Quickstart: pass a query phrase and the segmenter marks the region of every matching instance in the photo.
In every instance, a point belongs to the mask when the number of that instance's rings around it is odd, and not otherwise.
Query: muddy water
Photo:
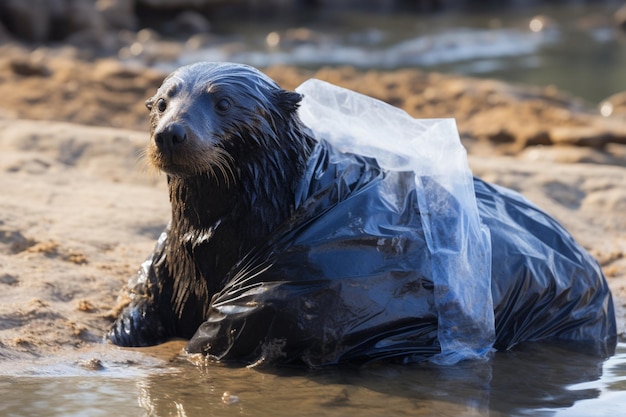
[[[621,416],[626,403],[626,344],[619,344],[615,355],[607,360],[547,345],[529,345],[507,353],[498,353],[490,362],[458,364],[452,367],[440,367],[429,364],[407,366],[381,365],[357,369],[329,369],[313,371],[286,369],[273,370],[225,367],[213,364],[199,365],[179,353],[183,343],[173,343],[168,345],[169,353],[137,350],[127,351],[107,346],[83,354],[82,358],[65,364],[63,358],[49,358],[47,362],[2,366],[0,380],[0,416],[300,416],[469,416]]]

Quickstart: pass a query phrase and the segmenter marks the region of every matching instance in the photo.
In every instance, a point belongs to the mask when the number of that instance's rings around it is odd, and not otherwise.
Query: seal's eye
[[[163,112],[166,110],[167,106],[167,104],[165,100],[161,98],[161,99],[158,100],[156,104],[157,109],[159,112]]]
[[[220,112],[224,113],[228,111],[231,107],[231,103],[228,99],[222,98],[215,104],[216,109]]]

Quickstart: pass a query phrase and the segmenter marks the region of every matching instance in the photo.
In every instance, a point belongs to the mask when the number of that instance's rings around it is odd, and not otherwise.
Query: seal
[[[206,318],[211,298],[223,285],[232,266],[288,217],[293,210],[295,188],[301,176],[315,141],[304,132],[294,116],[300,100],[300,94],[280,89],[271,79],[252,67],[222,63],[202,64],[185,67],[166,78],[156,94],[145,102],[150,114],[151,139],[147,151],[149,162],[167,174],[172,213],[162,257],[156,264],[159,275],[155,284],[145,289],[144,295],[133,302],[110,336],[115,343],[127,346],[153,345],[174,337],[190,338]]]
[[[189,339],[187,352],[202,353],[223,362],[303,364],[313,366],[387,359],[418,362],[441,352],[438,337],[438,308],[455,308],[456,299],[440,306],[435,305],[430,254],[422,226],[413,173],[383,171],[374,159],[342,152],[323,140],[316,140],[297,115],[301,94],[284,90],[254,67],[227,63],[200,63],[180,68],[165,79],[155,95],[145,102],[150,112],[150,141],[146,152],[150,163],[167,174],[172,219],[130,285],[130,303],[124,308],[106,337],[120,346],[149,346],[175,338]],[[505,350],[523,342],[552,339],[601,344],[605,351],[614,347],[616,328],[611,294],[596,261],[551,217],[512,191],[473,179],[480,217],[490,231],[492,244],[492,292],[495,322],[495,348]],[[472,334],[471,326],[460,319],[457,331]]]

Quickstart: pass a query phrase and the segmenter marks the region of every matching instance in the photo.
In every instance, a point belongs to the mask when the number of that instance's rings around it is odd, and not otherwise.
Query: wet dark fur
[[[299,120],[296,111],[301,98],[299,94],[282,90],[270,79],[252,67],[230,64],[201,63],[181,68],[166,79],[154,97],[145,102],[151,112],[151,138],[147,153],[150,163],[167,174],[172,213],[171,224],[157,246],[148,266],[143,267],[131,295],[132,301],[118,319],[108,336],[115,344],[127,346],[142,346],[155,344],[174,337],[190,338],[206,318],[212,296],[223,287],[228,270],[279,224],[289,217],[294,209],[294,192],[314,143],[308,132]],[[179,132],[174,143],[163,144],[163,135],[172,131]]]

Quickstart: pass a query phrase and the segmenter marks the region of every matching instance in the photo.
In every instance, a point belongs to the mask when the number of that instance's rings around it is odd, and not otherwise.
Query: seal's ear
[[[154,97],[151,97],[145,101],[145,106],[151,111],[153,107],[154,103]]]
[[[279,107],[283,112],[288,113],[292,113],[296,111],[302,98],[301,94],[292,91],[282,90],[277,90],[275,94],[275,99]]]

